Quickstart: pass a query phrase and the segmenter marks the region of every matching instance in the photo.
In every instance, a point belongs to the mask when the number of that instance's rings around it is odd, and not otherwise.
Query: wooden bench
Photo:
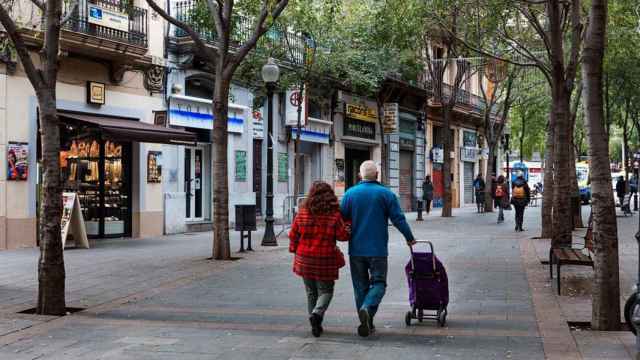
[[[583,249],[568,248],[564,247],[560,248],[550,248],[549,255],[549,268],[550,278],[553,279],[553,264],[556,264],[557,287],[558,295],[561,295],[561,268],[563,265],[586,266],[590,266],[593,270],[594,264],[591,254],[593,250],[592,235],[592,214],[590,214],[588,224],[587,232],[584,238],[585,244]],[[584,248],[588,250],[588,255],[583,252]]]

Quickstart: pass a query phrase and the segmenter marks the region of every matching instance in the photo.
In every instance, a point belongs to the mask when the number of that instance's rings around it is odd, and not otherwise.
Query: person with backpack
[[[434,188],[430,175],[426,175],[424,183],[423,181],[423,199],[425,203],[425,210],[427,215],[431,214],[430,213],[432,200],[433,200],[433,196]]]
[[[520,231],[524,231],[523,226],[523,221],[525,208],[529,204],[531,195],[529,186],[525,179],[523,174],[518,174],[518,175],[512,186],[512,195],[511,202],[515,208],[515,223],[516,221],[515,230],[516,232]]]
[[[484,180],[483,179],[481,174],[478,174],[476,178],[473,183],[473,185],[475,193],[475,197],[477,208],[477,212],[479,213],[484,212],[484,194],[486,185]]]
[[[497,204],[499,211],[497,223],[499,224],[504,222],[504,213],[505,203],[509,204],[508,203],[508,197],[507,186],[505,183],[505,177],[502,175],[500,175],[497,180],[494,192],[493,193],[495,201]]]

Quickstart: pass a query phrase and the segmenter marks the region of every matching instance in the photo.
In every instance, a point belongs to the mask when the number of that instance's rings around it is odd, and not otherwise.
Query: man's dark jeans
[[[387,257],[370,257],[350,256],[350,266],[356,305],[357,309],[367,309],[371,317],[375,316],[379,305],[386,291],[386,282],[388,266]]]

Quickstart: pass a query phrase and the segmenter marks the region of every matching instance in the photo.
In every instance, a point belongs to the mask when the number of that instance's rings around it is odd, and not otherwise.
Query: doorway
[[[413,157],[414,153],[409,151],[400,151],[399,184],[399,189],[401,206],[404,211],[412,211],[413,189],[414,180],[413,177]]]
[[[363,149],[345,148],[345,185],[346,189],[347,189],[355,185],[359,182],[359,168],[361,164],[365,161],[370,160],[370,153],[368,149]]]
[[[473,185],[474,177],[474,168],[475,164],[472,162],[464,162],[464,192],[464,204],[474,204],[474,189]]]
[[[262,215],[262,162],[262,139],[254,139],[253,142],[253,191],[255,192],[256,200],[256,215]]]
[[[185,147],[184,166],[184,182],[186,198],[185,210],[186,208],[185,216],[187,221],[203,221],[203,175],[202,171],[203,157],[203,149],[196,147]]]

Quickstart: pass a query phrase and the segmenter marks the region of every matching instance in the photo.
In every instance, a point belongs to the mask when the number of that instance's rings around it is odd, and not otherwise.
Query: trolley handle
[[[428,244],[430,248],[430,252],[432,255],[432,265],[434,274],[436,272],[436,268],[435,255],[433,246],[432,242],[431,242],[427,240],[415,240],[415,244],[409,244],[410,251],[411,255],[411,262],[412,270],[415,271],[414,257],[413,246],[414,246],[420,243],[427,244]]]

